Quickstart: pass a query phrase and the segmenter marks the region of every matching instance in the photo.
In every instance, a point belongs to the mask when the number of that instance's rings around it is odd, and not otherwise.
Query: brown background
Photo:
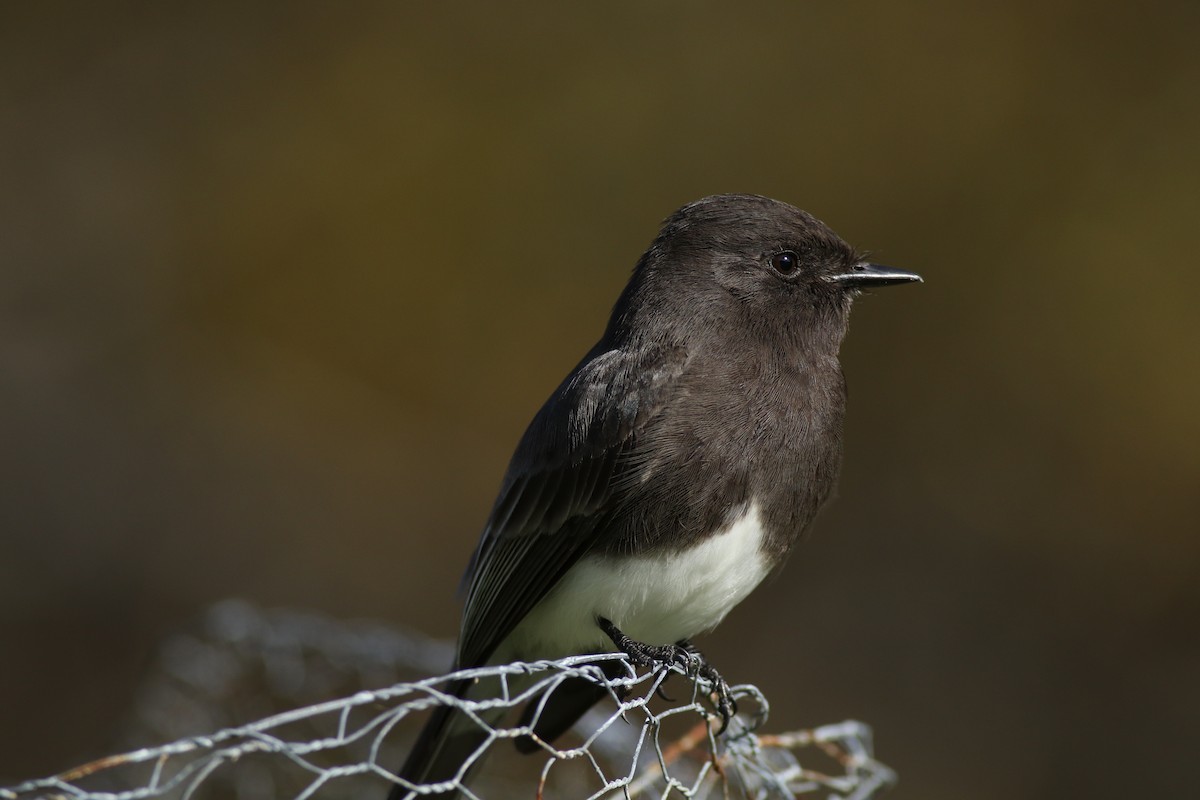
[[[30,778],[103,753],[158,638],[229,595],[349,617],[375,617],[451,636],[458,611],[452,593],[515,440],[537,405],[597,336],[615,296],[659,220],[683,202],[720,190],[766,193],[808,208],[879,260],[919,270],[928,282],[861,300],[843,356],[852,391],[841,496],[781,578],[757,592],[702,644],[732,680],[757,682],[772,700],[774,730],[857,716],[876,725],[878,753],[902,775],[896,798],[1178,797],[1197,766],[1200,672],[1200,413],[1197,230],[1200,147],[1200,4],[1188,3],[744,3],[446,4],[7,4],[0,26],[0,776]]]

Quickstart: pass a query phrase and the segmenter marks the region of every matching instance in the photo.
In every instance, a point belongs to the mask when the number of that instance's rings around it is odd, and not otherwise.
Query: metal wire
[[[481,668],[416,680],[401,680],[384,689],[353,691],[338,699],[313,702],[245,724],[214,725],[215,734],[179,735],[180,727],[197,727],[273,702],[318,696],[332,688],[428,668],[450,656],[448,645],[373,625],[338,623],[316,615],[260,611],[244,603],[229,602],[212,609],[200,632],[177,637],[163,646],[157,671],[141,697],[129,737],[175,736],[169,744],[138,748],[51,776],[0,789],[0,799],[73,798],[80,800],[328,798],[384,798],[391,783],[400,782],[414,799],[449,785],[408,785],[394,773],[421,722],[436,705],[453,705],[473,716],[488,735],[479,755],[495,753],[481,774],[467,785],[452,781],[469,798],[555,798],[648,797],[840,798],[866,800],[893,784],[896,776],[873,756],[870,728],[854,721],[776,735],[756,732],[767,717],[768,703],[753,685],[732,688],[740,712],[717,738],[709,686],[674,668],[640,673],[621,655],[591,656]],[[604,684],[610,695],[558,742],[544,743],[539,755],[521,756],[504,742],[532,731],[515,720],[517,710],[540,699],[570,677]],[[447,685],[460,678],[480,679],[497,688],[486,697],[462,700],[446,692]],[[596,665],[601,660],[620,662],[620,677],[607,678]]]

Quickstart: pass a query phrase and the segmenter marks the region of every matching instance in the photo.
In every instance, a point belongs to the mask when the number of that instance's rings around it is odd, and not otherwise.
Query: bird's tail
[[[388,800],[456,800],[470,776],[481,766],[489,748],[489,739],[493,730],[512,708],[503,704],[487,709],[476,708],[469,714],[456,703],[445,703],[436,708],[419,735],[399,773],[400,777],[412,784],[449,783],[444,791],[420,794],[402,784],[395,784],[390,791]],[[535,736],[543,742],[551,742],[564,733],[590,708],[611,692],[604,684],[573,676],[561,682],[548,697],[530,699],[518,724],[531,726]],[[498,677],[459,680],[445,688],[446,693],[466,701],[502,697],[503,688]],[[507,679],[507,696],[513,697],[528,689],[535,676],[509,675]],[[523,753],[541,752],[542,748],[533,737],[523,736],[515,738],[516,749]],[[596,664],[610,681],[624,673],[619,662],[607,661]]]
[[[606,683],[601,683],[581,677],[571,677],[562,681],[548,696],[530,701],[526,706],[521,716],[520,725],[531,727],[536,738],[525,735],[514,738],[514,744],[519,752],[526,754],[540,752],[542,748],[537,741],[552,742],[567,731],[589,710],[612,692]],[[594,664],[610,683],[624,673],[621,663],[616,661],[604,661]],[[623,696],[626,690],[617,690],[618,696]]]
[[[452,800],[458,797],[469,776],[482,764],[492,729],[510,709],[503,707],[466,712],[455,703],[447,703],[437,707],[420,733],[398,776],[413,784],[431,784],[454,781],[445,791],[421,795],[401,784],[394,784],[387,800],[411,800],[415,799]],[[461,679],[446,687],[446,693],[464,700],[501,696],[501,686],[498,678]],[[514,676],[509,676],[509,691],[520,691],[514,684]]]

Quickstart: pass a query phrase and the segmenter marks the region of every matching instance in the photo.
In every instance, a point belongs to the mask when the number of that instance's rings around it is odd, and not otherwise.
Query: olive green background
[[[0,21],[0,776],[31,778],[104,753],[157,641],[221,597],[380,619],[451,637],[458,611],[453,592],[512,448],[535,408],[599,334],[612,302],[660,220],[682,203],[718,191],[760,192],[807,208],[878,260],[922,272],[925,285],[883,290],[858,302],[843,359],[851,390],[841,494],[779,579],[761,588],[701,644],[732,681],[758,683],[773,701],[772,730],[857,717],[875,725],[879,756],[901,773],[896,799],[1181,796],[1193,782],[1200,736],[1200,270],[1196,269],[1200,196],[1200,3],[904,3],[553,3],[5,4]]]

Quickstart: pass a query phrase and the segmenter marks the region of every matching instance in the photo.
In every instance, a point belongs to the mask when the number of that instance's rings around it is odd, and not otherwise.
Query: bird
[[[846,387],[838,356],[854,298],[866,289],[922,281],[916,273],[874,264],[811,214],[786,203],[753,194],[721,194],[691,202],[670,215],[635,266],[600,339],[547,399],[519,440],[464,576],[465,597],[455,668],[623,651],[636,664],[688,663],[717,686],[724,725],[731,711],[727,685],[690,641],[713,628],[764,579],[779,569],[832,495],[840,471]],[[476,766],[488,733],[451,703],[435,708],[398,774],[407,784],[446,784],[427,797],[454,798]],[[518,749],[532,751],[561,734],[607,693],[603,687],[575,677],[542,700],[536,719],[526,710],[534,734],[517,740]],[[462,678],[445,689],[458,697],[478,697],[496,686]],[[405,783],[395,783],[388,800],[417,796]]]

